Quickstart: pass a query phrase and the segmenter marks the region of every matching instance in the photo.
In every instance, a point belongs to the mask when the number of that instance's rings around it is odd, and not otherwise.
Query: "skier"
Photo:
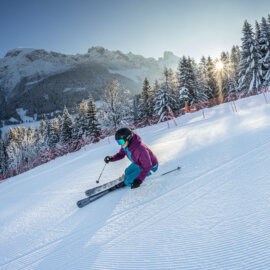
[[[106,156],[104,160],[106,164],[107,163],[117,161],[127,156],[130,160],[132,162],[130,166],[126,168],[125,173],[125,177],[124,184],[132,188],[130,189],[138,188],[142,183],[146,177],[152,174],[151,171],[156,172],[158,168],[158,161],[156,157],[152,152],[146,145],[142,143],[141,139],[138,135],[134,133],[128,128],[122,128],[117,131],[115,135],[115,139],[121,147],[120,151],[114,156]]]

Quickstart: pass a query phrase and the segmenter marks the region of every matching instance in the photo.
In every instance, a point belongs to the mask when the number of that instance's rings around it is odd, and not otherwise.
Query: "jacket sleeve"
[[[138,180],[144,181],[144,180],[152,168],[152,164],[150,155],[146,148],[142,147],[139,159],[140,164],[142,168],[142,170],[138,176],[137,177]]]
[[[120,150],[116,155],[112,156],[112,160],[113,162],[116,161],[123,159],[125,156],[125,151],[121,148]]]

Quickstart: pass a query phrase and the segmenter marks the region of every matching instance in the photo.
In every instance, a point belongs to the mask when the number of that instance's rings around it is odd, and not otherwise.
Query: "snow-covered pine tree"
[[[263,16],[260,26],[259,46],[261,58],[260,60],[262,71],[262,83],[265,87],[266,86],[270,85],[270,23],[269,25],[264,17]]]
[[[10,128],[6,136],[7,140],[7,144],[6,151],[8,158],[9,162],[8,163],[9,166],[8,169],[12,169],[19,165],[20,161],[21,161],[19,156],[20,152],[19,145],[18,147],[19,140],[18,136],[19,138],[18,132],[16,128]]]
[[[189,56],[188,58],[184,56],[180,59],[178,67],[178,80],[179,84],[180,102],[182,108],[184,106],[184,102],[187,101],[188,105],[192,105],[206,99],[204,89],[201,89],[201,93],[199,90],[199,82],[198,78],[199,74],[196,68],[195,62]]]
[[[78,104],[74,104],[74,109],[73,107],[74,114],[75,114],[73,123],[72,128],[72,140],[74,140],[74,141],[78,139],[82,136],[82,130],[79,129],[81,129],[80,122],[81,115],[80,112],[80,106]],[[61,127],[60,121],[62,124],[62,119],[63,118],[59,119],[60,115],[58,117],[59,127]]]
[[[203,55],[200,61],[199,66],[200,75],[205,85],[206,88],[208,77],[207,61],[206,59]]]
[[[0,138],[0,178],[1,176],[3,177],[8,169],[8,157],[6,149],[6,145],[4,141]]]
[[[53,140],[52,136],[53,130],[52,124],[50,119],[46,119],[45,122],[46,124],[44,134],[44,138],[46,145],[47,143],[48,148],[54,147],[53,146]]]
[[[46,150],[47,148],[47,146],[44,139],[45,128],[46,124],[44,120],[41,120],[39,126],[39,127],[36,131],[35,135],[36,145],[37,152],[42,152]]]
[[[185,106],[185,102],[188,102],[189,96],[188,94],[189,92],[188,76],[188,62],[186,57],[184,56],[181,58],[180,58],[178,66],[178,80],[179,92],[179,96],[180,108],[184,107]]]
[[[93,137],[95,140],[100,136],[100,132],[101,130],[100,125],[98,121],[97,114],[97,109],[95,104],[94,101],[93,97],[90,94],[89,98],[89,102],[88,109],[87,113],[89,117],[88,126],[88,132],[86,135]]]
[[[207,70],[208,78],[207,83],[208,89],[206,93],[208,98],[208,99],[215,98],[219,96],[219,90],[215,72],[215,65],[211,57],[209,56],[207,59]]]
[[[203,56],[200,61],[198,69],[199,71],[199,88],[202,93],[203,93],[202,100],[207,100],[213,96],[212,89],[210,85],[211,78],[211,74],[209,74],[209,68],[208,64],[207,59]]]
[[[175,90],[173,87],[173,83],[171,75],[171,72],[166,68],[165,67],[163,74],[163,80],[161,83],[160,87],[157,92],[157,96],[155,98],[155,105],[154,109],[155,115],[160,115],[160,119],[163,120],[168,110],[168,109],[172,112],[174,107],[177,102],[175,94]]]
[[[60,128],[58,118],[55,117],[53,123],[52,127],[51,140],[53,146],[55,146],[60,140]]]
[[[240,50],[238,46],[233,46],[231,50],[230,59],[230,72],[229,89],[229,93],[233,93],[237,92],[238,88],[239,73],[240,55]]]
[[[144,80],[143,85],[141,96],[140,109],[140,118],[142,119],[151,117],[153,115],[154,107],[152,94],[152,90],[148,79],[147,76]]]
[[[230,62],[230,56],[228,52],[223,52],[222,51],[221,56],[219,61],[223,64],[223,67],[219,70],[216,71],[218,72],[222,73],[221,74],[222,96],[227,95],[230,91],[230,81],[231,77]]]
[[[155,109],[155,103],[158,96],[160,87],[160,83],[157,81],[159,80],[155,80],[152,90],[153,106],[153,115],[157,115]]]
[[[69,113],[65,105],[62,117],[62,123],[60,127],[60,142],[65,143],[65,142],[69,142],[72,138],[72,128],[73,122],[72,118]]]
[[[39,128],[39,132],[42,136],[43,137],[44,137],[46,126],[46,124],[44,120],[40,120]]]
[[[203,80],[203,77],[202,77],[199,65],[197,65],[194,59],[191,59],[195,74],[196,81],[195,84],[196,94],[198,102],[203,101],[209,100],[208,99],[207,92],[207,88],[206,90],[204,82]]]
[[[242,31],[243,35],[242,39],[241,53],[241,57],[239,69],[240,73],[239,86],[239,91],[251,91],[255,88],[260,87],[262,82],[262,73],[260,61],[261,57],[258,43],[254,37],[254,33],[250,24],[245,20]]]
[[[179,98],[178,83],[177,78],[177,74],[175,74],[171,68],[169,69],[168,70],[168,78],[169,88],[170,88],[169,92],[172,98],[172,105],[171,110],[174,111],[178,110],[180,109]]]
[[[37,145],[37,141],[36,130],[32,124],[27,130],[27,135],[26,150],[26,160],[28,161],[32,159],[38,152]]]
[[[61,132],[61,128],[63,120],[61,115],[59,114],[57,117],[58,123],[60,130],[60,134]]]
[[[158,91],[160,88],[160,82],[159,84],[158,80],[155,80],[153,88],[153,95],[156,96],[158,92]]]
[[[89,121],[90,117],[88,111],[88,105],[84,99],[83,99],[79,106],[76,108],[77,114],[74,121],[72,128],[72,136],[73,140],[79,139],[83,136],[89,136],[90,132],[89,127]]]
[[[255,38],[258,43],[260,42],[261,33],[260,32],[260,26],[257,20],[255,22]]]
[[[32,145],[32,141],[30,140],[28,140],[28,133],[25,127],[26,126],[18,126],[17,129],[19,139],[17,145],[19,150],[18,153],[17,157],[18,161],[18,164],[20,164],[24,162],[27,162],[32,156],[32,149],[33,151]]]
[[[135,121],[140,120],[141,113],[140,112],[141,105],[140,103],[141,99],[141,95],[139,94],[138,94],[134,96],[133,101],[132,111],[133,113],[133,117]]]

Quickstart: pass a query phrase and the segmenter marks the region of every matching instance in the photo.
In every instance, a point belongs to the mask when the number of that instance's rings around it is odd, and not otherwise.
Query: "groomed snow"
[[[116,191],[81,209],[77,208],[76,201],[84,197],[85,189],[93,187],[104,165],[103,158],[117,152],[119,148],[112,138],[105,140],[80,151],[55,160],[16,177],[6,180],[0,184],[0,270],[17,269],[75,269],[219,269],[270,269],[270,105],[263,105],[263,96],[257,96],[237,102],[237,113],[233,112],[230,103],[205,111],[206,121],[202,117],[201,111],[178,119],[178,127],[164,123],[137,131],[158,157],[160,164],[159,172],[147,179],[140,188],[133,190],[127,188]],[[122,174],[129,162],[128,159],[108,164],[101,180],[102,184]],[[182,170],[159,178],[161,173],[174,168],[180,164]]]

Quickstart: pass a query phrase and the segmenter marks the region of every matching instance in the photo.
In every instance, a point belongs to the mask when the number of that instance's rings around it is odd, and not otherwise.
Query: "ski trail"
[[[113,226],[113,222],[120,223],[121,218],[126,219],[126,215],[131,215],[130,212],[135,212],[129,219],[131,220],[141,212],[145,208],[149,208],[149,204],[157,203],[154,200],[163,201],[156,204],[161,205],[169,198],[174,197],[176,198],[170,204],[166,204],[165,208],[160,210],[156,213],[153,213],[152,208],[147,215],[143,215],[148,217],[144,219],[132,224],[134,228],[133,229],[129,228],[123,231],[118,235],[109,239],[108,241],[102,244],[108,249],[120,243],[131,233],[138,230],[142,230],[146,227],[151,226],[161,220],[164,220],[166,217],[176,213],[182,209],[197,201],[201,199],[208,194],[209,190],[207,186],[211,187],[210,191],[213,189],[220,189],[224,185],[228,184],[228,179],[226,177],[223,182],[219,182],[215,183],[215,178],[211,181],[198,185],[198,180],[202,179],[205,180],[208,176],[217,172],[231,167],[231,164],[240,161],[244,159],[250,155],[250,153],[257,152],[259,148],[263,148],[270,143],[266,143],[254,149],[253,149],[237,158],[234,159],[219,167],[212,170],[208,171],[192,180],[197,183],[197,187],[190,192],[189,191],[185,197],[177,197],[178,189],[183,189],[183,186],[179,186],[179,188],[175,190],[170,191],[160,196],[144,202],[141,206],[140,203],[137,207],[133,207],[120,214],[113,217],[109,220],[105,227],[101,228],[100,234],[102,235],[103,239],[106,232],[111,231]],[[80,261],[84,261],[84,258],[80,257],[71,264],[66,264],[60,269],[64,269],[72,267],[72,265],[76,265]],[[85,252],[85,259],[96,250],[94,246],[91,250],[87,249]],[[181,208],[175,208],[171,206],[176,205],[181,205]],[[127,223],[128,225],[129,221],[121,221],[121,224]],[[190,185],[193,183],[189,182],[184,185]],[[227,175],[229,175],[232,173],[228,170]],[[86,246],[91,245],[89,242]],[[97,238],[102,237],[97,235]],[[119,224],[116,226],[121,227]],[[214,181],[215,185],[212,185]],[[233,181],[232,179],[229,181]]]
[[[207,114],[213,118],[201,121],[186,118],[186,123],[192,121],[192,124],[169,129],[163,124],[139,130],[144,140],[159,157],[160,165],[158,174],[181,165],[181,171],[160,177],[154,175],[148,178],[140,188],[135,190],[124,189],[115,191],[82,209],[76,208],[76,201],[84,197],[84,191],[95,186],[95,181],[102,168],[104,155],[116,153],[119,149],[116,144],[96,145],[56,160],[2,183],[0,187],[0,270],[21,269],[72,269],[76,270],[85,269],[154,269],[270,269],[270,181],[270,124],[270,108],[266,106],[261,108],[225,116],[212,117],[212,111]],[[116,178],[129,163],[125,160],[111,165],[104,173],[102,184],[112,178]]]

